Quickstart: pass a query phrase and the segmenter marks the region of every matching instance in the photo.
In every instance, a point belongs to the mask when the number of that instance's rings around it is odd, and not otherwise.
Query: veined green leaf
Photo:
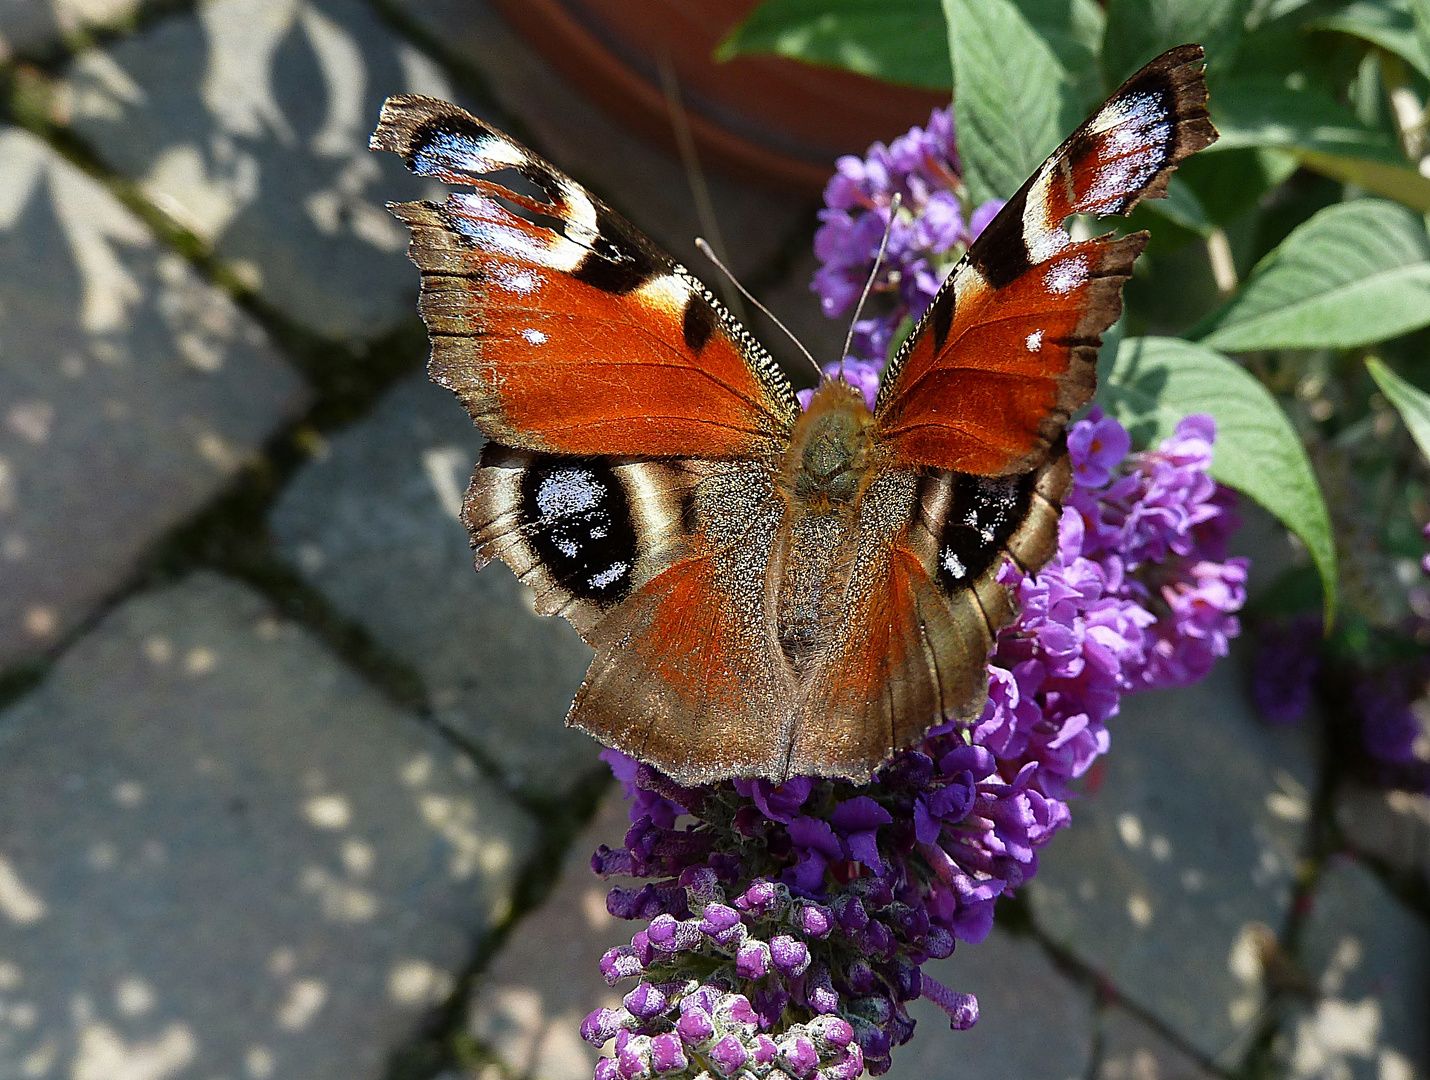
[[[943,0],[954,73],[954,105],[963,175],[971,200],[976,204],[995,197],[1005,199],[1012,195],[1056,147],[1072,123],[1065,119],[1076,99],[1067,74],[1047,40],[1039,34],[1012,0]]]
[[[1107,96],[1099,66],[1100,51],[1105,34],[1106,17],[1102,7],[1094,0],[1013,0],[1028,23],[1047,43],[1057,57],[1066,76],[1070,92],[1063,118],[1070,129],[1096,108]]]
[[[1218,426],[1211,475],[1265,507],[1305,543],[1319,572],[1326,602],[1325,615],[1328,625],[1334,618],[1336,606],[1336,556],[1327,507],[1301,441],[1273,396],[1243,368],[1214,350],[1181,339],[1148,337],[1124,339],[1099,389],[1098,400],[1105,410],[1126,426],[1139,446],[1154,446],[1171,435],[1180,419],[1192,413],[1211,413]]]
[[[1430,241],[1422,218],[1403,207],[1380,199],[1362,199],[1326,207],[1292,232],[1281,245],[1262,260],[1239,293],[1212,317],[1202,340],[1211,347],[1227,351],[1279,348],[1348,348],[1386,340],[1430,323]]]
[[[1234,54],[1250,5],[1248,0],[1109,0],[1102,61],[1106,84],[1114,88],[1146,63],[1167,49],[1193,42],[1201,43],[1206,49],[1209,66],[1213,71],[1226,65]]]
[[[716,48],[716,58],[722,60],[749,53],[774,53],[814,64],[842,68],[889,81],[934,89],[950,89],[952,80],[946,27],[940,0],[766,0]]]
[[[1405,380],[1377,358],[1367,358],[1366,365],[1372,377],[1386,397],[1397,410],[1423,456],[1430,462],[1430,395]]]

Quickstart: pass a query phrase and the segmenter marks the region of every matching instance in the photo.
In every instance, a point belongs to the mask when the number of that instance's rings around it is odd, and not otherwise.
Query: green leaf
[[[1399,145],[1388,132],[1363,125],[1346,107],[1313,89],[1296,89],[1270,79],[1246,78],[1222,80],[1210,101],[1210,111],[1221,137],[1204,155],[1248,147],[1282,149],[1294,155],[1306,167],[1338,180],[1356,182],[1370,192],[1392,198],[1424,213],[1430,211],[1430,178],[1421,175],[1407,162]]]
[[[773,53],[814,64],[840,68],[899,83],[945,91],[953,84],[945,24],[940,0],[767,0],[721,42],[714,54],[719,61],[750,53]]]
[[[1339,181],[1356,184],[1368,192],[1392,199],[1421,213],[1430,213],[1430,179],[1408,167],[1307,150],[1295,154],[1300,164],[1313,171]]]
[[[1334,619],[1336,604],[1336,557],[1327,506],[1299,437],[1272,395],[1251,375],[1224,355],[1200,345],[1172,338],[1147,337],[1124,339],[1097,397],[1104,409],[1127,427],[1138,445],[1155,445],[1172,434],[1179,420],[1192,413],[1210,413],[1218,425],[1211,475],[1219,481],[1244,493],[1270,511],[1305,543],[1319,572],[1325,596],[1327,625]]]
[[[974,205],[995,197],[1010,197],[1057,146],[1066,130],[1065,115],[1076,99],[1069,79],[1050,44],[1011,0],[943,0],[954,73],[954,104],[964,182]]]
[[[1250,5],[1248,0],[1110,0],[1107,6],[1107,25],[1103,48],[1102,65],[1107,85],[1114,88],[1146,63],[1168,49],[1191,42],[1201,43],[1206,49],[1210,67],[1215,71],[1229,62],[1236,49]]]
[[[1422,46],[1416,31],[1415,18],[1408,0],[1356,0],[1340,11],[1307,24],[1309,28],[1342,32],[1362,39],[1400,57],[1426,77],[1430,79],[1430,55]]]
[[[1106,19],[1102,7],[1094,0],[1014,0],[1015,5],[1033,30],[1043,37],[1057,58],[1065,75],[1068,91],[1063,119],[1069,130],[1101,104],[1107,95],[1099,70],[1099,55],[1105,32]]]
[[[1363,199],[1327,206],[1297,228],[1257,266],[1243,288],[1203,328],[1205,344],[1226,351],[1283,348],[1349,348],[1390,339],[1430,323],[1430,238],[1420,217],[1405,208],[1383,200]]]
[[[1426,459],[1430,462],[1430,395],[1411,384],[1388,367],[1379,358],[1371,357],[1366,360],[1366,367],[1382,392],[1397,410],[1415,442]]]
[[[1430,57],[1430,0],[1409,0],[1415,24],[1416,32],[1421,50]]]

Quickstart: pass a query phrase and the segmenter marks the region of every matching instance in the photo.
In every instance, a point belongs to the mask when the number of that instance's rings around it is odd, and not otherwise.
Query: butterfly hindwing
[[[1146,241],[1146,234],[1075,240],[1064,227],[1067,216],[1125,214],[1143,198],[1162,196],[1175,164],[1217,138],[1207,117],[1202,48],[1192,44],[1164,53],[1133,76],[1051,156],[973,243],[885,373],[876,407],[876,426],[885,451],[900,465],[941,468],[994,477],[1018,475],[1042,463],[1073,413],[1089,401],[1095,389],[1095,363],[1101,335],[1121,313],[1121,288]]]
[[[1061,502],[1072,482],[1067,455],[1061,452],[1046,464],[1018,478],[989,478],[950,472],[887,471],[871,488],[861,512],[848,596],[819,667],[806,685],[789,752],[788,775],[835,775],[862,783],[870,766],[917,742],[929,725],[941,719],[975,720],[983,711],[987,690],[986,659],[998,631],[1012,622],[1017,611],[1008,588],[997,579],[1006,560],[1025,571],[1043,566],[1055,552]]]
[[[771,553],[777,546],[784,507],[772,474],[747,462],[687,462],[697,481],[687,492],[681,542],[664,568],[639,586],[587,636],[597,652],[567,721],[603,741],[656,766],[682,784],[693,785],[735,775],[782,777],[793,712],[794,681],[770,630],[767,583]]]
[[[787,769],[788,775],[834,775],[862,783],[871,765],[916,741],[940,716],[965,716],[980,710],[986,689],[984,662],[992,640],[972,594],[940,595],[929,572],[933,554],[931,538],[918,535],[913,527],[918,518],[920,478],[910,471],[885,472],[870,488],[861,506],[846,596],[818,661],[804,684],[799,713],[790,742]]]
[[[422,273],[421,311],[432,338],[432,377],[456,392],[485,435],[509,447],[582,456],[766,457],[779,452],[798,410],[790,385],[774,363],[705,287],[584,188],[496,129],[453,105],[422,97],[394,97],[387,101],[371,146],[399,153],[412,171],[472,190],[452,192],[445,203],[413,202],[390,207],[412,230],[410,253]]]

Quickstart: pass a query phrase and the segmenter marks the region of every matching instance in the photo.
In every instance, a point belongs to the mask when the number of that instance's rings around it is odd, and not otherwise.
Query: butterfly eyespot
[[[522,478],[522,496],[518,513],[522,531],[534,553],[561,586],[576,595],[606,601],[619,597],[629,588],[631,571],[636,557],[636,538],[631,524],[630,509],[622,484],[604,462],[578,466],[545,461],[526,470]]]

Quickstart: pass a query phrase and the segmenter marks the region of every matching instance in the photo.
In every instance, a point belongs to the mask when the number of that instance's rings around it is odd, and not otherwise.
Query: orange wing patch
[[[970,260],[957,267],[949,292],[951,324],[921,335],[907,352],[897,373],[898,389],[875,415],[879,440],[892,450],[899,465],[919,464],[988,476],[1016,475],[1038,465],[1073,413],[1090,399],[1095,388],[1095,362],[1101,332],[1121,313],[1120,289],[1147,238],[1140,234],[1118,240],[1100,238],[1066,246],[1053,260],[1026,268],[1020,275],[995,288]]]

